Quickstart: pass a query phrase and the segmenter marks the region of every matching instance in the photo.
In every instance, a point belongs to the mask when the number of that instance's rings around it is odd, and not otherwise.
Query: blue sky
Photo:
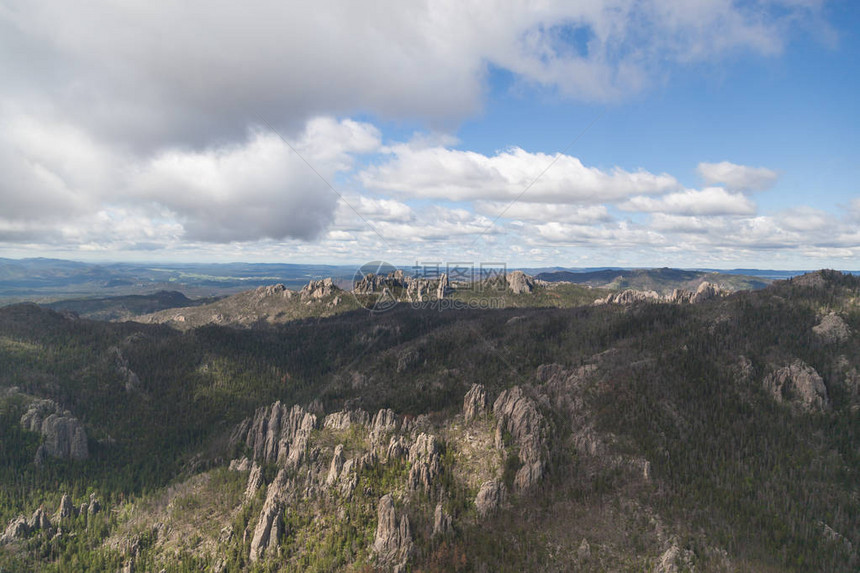
[[[504,261],[513,266],[642,266],[860,269],[860,151],[858,107],[860,9],[855,2],[806,0],[704,1],[624,0],[565,2],[327,2],[308,8],[261,0],[240,7],[195,1],[170,6],[93,1],[85,11],[63,2],[32,3],[10,0],[0,3],[0,133],[0,257],[53,256],[85,260],[229,261],[352,263],[381,259],[404,266],[423,261]]]

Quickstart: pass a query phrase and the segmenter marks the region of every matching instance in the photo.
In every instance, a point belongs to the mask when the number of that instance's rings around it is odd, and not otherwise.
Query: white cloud
[[[668,174],[657,175],[641,170],[631,172],[618,168],[607,172],[594,167],[586,167],[575,157],[564,155],[552,156],[541,153],[530,153],[517,147],[489,156],[478,153],[438,147],[414,147],[408,144],[399,144],[387,148],[391,155],[390,161],[366,168],[358,177],[367,188],[417,198],[426,198],[462,201],[482,199],[491,200],[512,200],[522,196],[525,201],[570,204],[613,202],[633,195],[659,193],[679,188],[678,182]]]
[[[605,205],[574,205],[530,203],[521,201],[510,203],[491,201],[476,201],[474,207],[476,211],[493,219],[500,218],[534,222],[557,222],[587,224],[610,221],[612,218]]]
[[[739,193],[731,193],[720,187],[711,187],[700,190],[686,190],[667,194],[656,198],[640,196],[634,197],[619,205],[620,209],[627,211],[689,215],[753,215],[756,211],[756,204],[747,197]]]
[[[699,174],[707,184],[724,184],[728,189],[739,191],[755,191],[767,189],[776,182],[778,175],[775,171],[762,167],[751,167],[723,161],[719,163],[700,163],[697,168]]]

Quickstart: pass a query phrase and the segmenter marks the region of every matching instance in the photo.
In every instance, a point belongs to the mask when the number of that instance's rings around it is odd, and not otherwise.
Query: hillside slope
[[[550,570],[849,571],[858,566],[860,455],[860,279],[822,271],[751,292],[684,305],[666,303],[457,311],[419,310],[400,305],[382,315],[359,311],[245,330],[208,326],[181,332],[164,326],[77,320],[27,304],[0,309],[0,387],[6,388],[0,398],[0,519],[6,524],[0,566],[12,570],[115,570],[133,563],[139,570],[359,570],[490,571]],[[87,459],[48,457],[36,464],[36,450],[54,436],[20,420],[44,398],[86,430]],[[90,513],[92,492],[106,511]]]

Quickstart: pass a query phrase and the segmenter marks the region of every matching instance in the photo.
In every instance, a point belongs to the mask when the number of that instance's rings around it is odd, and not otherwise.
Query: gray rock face
[[[487,395],[484,386],[480,384],[473,384],[465,396],[463,408],[464,412],[464,418],[467,423],[476,418],[485,414],[487,409]]]
[[[523,294],[532,292],[534,285],[534,279],[521,271],[513,271],[513,272],[506,274],[507,288],[514,294]]]
[[[661,299],[656,291],[640,291],[628,289],[618,293],[613,293],[602,299],[596,300],[594,304],[598,305],[607,304],[614,304],[627,305],[642,302],[657,302]]]
[[[841,342],[850,338],[851,334],[849,327],[845,322],[838,314],[832,312],[822,318],[819,324],[813,327],[813,332],[821,338],[824,342],[831,343]]]
[[[47,530],[51,529],[51,522],[43,508],[36,509],[27,524],[29,531],[31,532],[39,530]],[[66,499],[67,495],[63,497]]]
[[[41,434],[44,439],[36,454],[37,464],[46,456],[64,459],[82,460],[88,458],[87,436],[82,424],[70,412],[62,410],[55,402],[49,400],[35,400],[29,407],[27,411],[22,417],[20,422],[23,428]]]
[[[452,531],[452,519],[450,515],[445,512],[441,503],[438,503],[435,509],[434,518],[433,536],[442,535],[446,535]]]
[[[114,354],[115,369],[123,381],[125,390],[127,393],[139,389],[141,382],[137,374],[130,369],[129,364],[118,347],[113,347],[109,350]]]
[[[398,572],[404,571],[406,564],[413,549],[413,544],[408,516],[404,515],[398,516],[396,512],[393,500],[390,494],[387,494],[380,499],[378,506],[378,523],[375,538],[372,548],[377,557],[377,562],[391,571]]]
[[[396,414],[390,409],[380,409],[374,417],[371,426],[370,438],[372,443],[376,443],[387,433],[395,431],[397,426]]]
[[[410,491],[419,491],[429,495],[433,488],[435,479],[441,474],[440,447],[435,437],[422,432],[417,438],[415,442],[409,449],[409,461],[411,465],[408,477],[408,486]]]
[[[368,425],[369,421],[369,415],[364,410],[348,410],[333,413],[326,416],[323,425],[325,429],[342,430],[348,429],[352,424]]]
[[[440,278],[437,287],[436,296],[437,300],[442,300],[449,293],[450,286],[447,274],[443,273]]]
[[[692,298],[694,294],[684,289],[675,288],[666,300],[671,303],[680,304],[687,303],[691,302],[691,298]]]
[[[656,573],[678,573],[682,571],[690,571],[694,570],[692,559],[692,552],[681,548],[674,542],[661,556],[656,568]]]
[[[386,451],[386,459],[389,460],[397,459],[405,457],[409,452],[409,448],[405,439],[401,436],[392,436],[389,441],[389,444]]]
[[[483,483],[475,499],[475,504],[479,517],[485,518],[496,512],[499,508],[503,506],[507,498],[507,488],[501,480],[495,479]]]
[[[254,462],[251,467],[249,474],[245,492],[244,493],[244,499],[247,500],[254,497],[259,489],[263,484],[263,480],[262,469],[260,465]]]
[[[345,458],[343,452],[343,444],[338,444],[335,448],[329,471],[326,480],[326,484],[330,486],[334,484],[338,479],[344,464]]]
[[[101,509],[101,505],[99,500],[95,497],[95,493],[91,493],[89,500],[88,509],[88,514],[93,515],[97,514]]]
[[[231,437],[231,444],[244,443],[253,453],[254,459],[263,462],[297,464],[304,454],[309,434],[317,425],[317,417],[307,412],[300,406],[296,405],[290,408],[277,402],[270,406],[259,408],[252,417],[239,424]]]
[[[7,526],[3,534],[0,538],[0,542],[5,543],[25,538],[29,534],[30,530],[26,519],[22,514],[20,516],[12,520]]]
[[[281,514],[283,509],[284,497],[291,487],[291,483],[287,476],[287,469],[281,469],[267,491],[266,499],[257,522],[252,539],[249,557],[252,562],[258,561],[268,553],[272,553],[277,549],[280,538],[284,532],[284,525]]]
[[[330,295],[340,290],[337,286],[335,286],[331,278],[327,278],[319,280],[311,280],[306,286],[301,289],[300,294],[302,300],[318,300]]]
[[[721,295],[721,290],[719,285],[714,285],[704,280],[698,287],[696,291],[691,297],[690,302],[694,304],[715,298]]]
[[[547,431],[545,419],[538,409],[534,400],[526,395],[521,388],[517,386],[503,392],[495,401],[493,409],[497,422],[495,441],[497,449],[505,448],[505,435],[509,434],[511,439],[518,447],[520,460],[523,464],[516,474],[514,483],[517,490],[522,491],[528,489],[541,479],[545,470],[546,448],[545,442]]]
[[[68,494],[64,494],[55,516],[55,521],[59,522],[63,520],[75,517],[75,509]]]
[[[810,366],[799,360],[795,360],[794,362],[771,373],[764,380],[764,386],[778,402],[788,402],[807,412],[822,411],[829,409],[830,403],[825,384],[819,374]]]

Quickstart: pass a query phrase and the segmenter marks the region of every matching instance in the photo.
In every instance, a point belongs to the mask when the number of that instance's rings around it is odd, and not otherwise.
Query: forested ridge
[[[344,507],[355,525],[310,533],[315,514],[290,505],[279,556],[253,562],[247,558],[256,514],[262,510],[264,493],[242,502],[245,474],[225,469],[229,462],[249,453],[228,440],[235,426],[275,401],[324,413],[389,408],[403,420],[421,419],[445,439],[440,459],[443,501],[456,523],[441,542],[417,525],[432,516],[431,494],[417,494],[401,509],[411,515],[415,545],[407,564],[413,570],[636,570],[659,565],[667,544],[685,556],[681,568],[752,571],[854,571],[860,539],[860,335],[860,279],[829,270],[698,304],[641,303],[626,305],[438,311],[400,305],[382,315],[360,311],[245,329],[208,325],[181,332],[165,326],[85,320],[28,304],[0,307],[0,527],[41,507],[53,514],[65,493],[77,506],[95,494],[107,511],[62,522],[64,534],[36,532],[0,546],[0,568],[14,570],[117,570],[134,558],[139,566],[166,569],[351,570],[379,566],[371,550],[378,498],[409,472],[409,464],[371,465],[357,475],[364,486]],[[546,421],[547,470],[540,487],[511,497],[507,508],[483,521],[475,516],[475,491],[455,479],[466,442],[461,418],[464,396],[477,383],[492,399],[513,386],[528,389]],[[185,512],[210,511],[235,533],[209,547],[203,542],[172,553],[150,529],[132,532],[133,508],[159,507],[157,499],[196,480],[205,485],[180,499]],[[34,463],[43,436],[22,427],[21,418],[36,399],[49,399],[74,416],[86,430],[89,455],[85,460],[48,459]],[[310,438],[325,452],[339,440],[359,453],[365,438],[315,429]],[[602,447],[586,455],[569,412],[584,419]],[[499,469],[509,486],[522,463],[510,448]],[[558,391],[549,372],[576,372],[576,386]],[[824,387],[803,388],[790,372],[801,372]],[[640,460],[647,472],[633,472],[618,460]],[[263,465],[264,481],[271,486],[277,468]],[[124,545],[116,540],[125,534],[136,541]],[[331,499],[312,506],[333,508]]]

